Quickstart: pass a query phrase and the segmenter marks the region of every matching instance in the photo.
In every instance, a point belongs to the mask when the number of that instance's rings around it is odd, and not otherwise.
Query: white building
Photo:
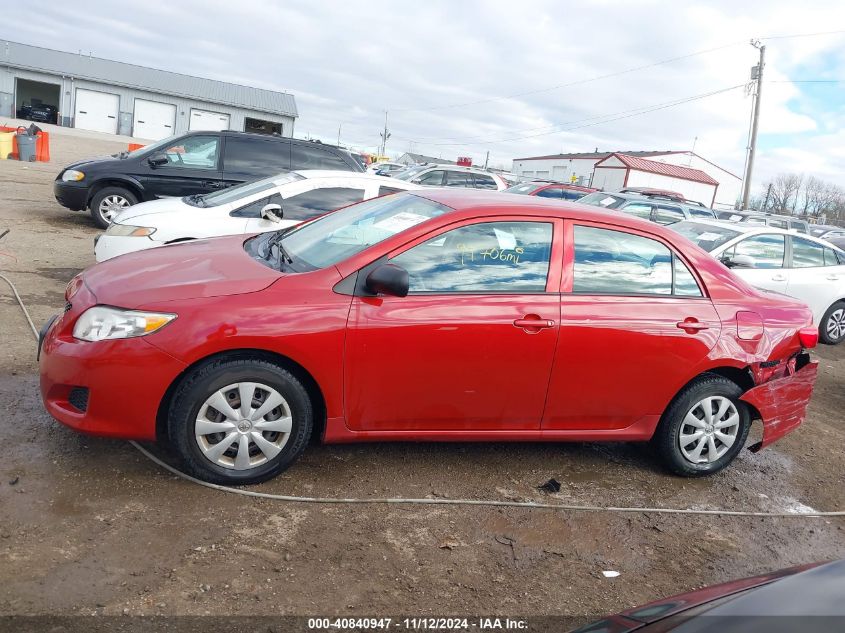
[[[570,153],[514,159],[512,171],[516,174],[528,178],[552,179],[600,188],[594,178],[594,170],[597,164],[613,154],[620,154],[635,158],[643,158],[656,162],[685,167],[703,172],[718,183],[713,208],[733,209],[740,196],[741,188],[741,178],[735,174],[722,168],[690,151],[637,151],[597,152]],[[677,184],[673,187],[667,186],[663,188],[679,191],[687,185]],[[699,200],[707,204],[707,200]],[[628,186],[637,186],[630,183]]]
[[[54,50],[7,41],[0,41],[0,118],[26,116],[26,107],[47,106],[54,112],[51,122],[64,126],[136,137],[146,140],[156,140],[191,130],[228,130],[270,133],[292,136],[298,111],[292,94],[192,76],[84,55]]]

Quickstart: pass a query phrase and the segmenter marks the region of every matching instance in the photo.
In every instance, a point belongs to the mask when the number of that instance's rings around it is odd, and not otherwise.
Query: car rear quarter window
[[[809,240],[798,237],[792,237],[792,267],[797,268],[820,267],[825,265],[824,248],[823,246]]]
[[[715,219],[715,212],[706,209],[696,208],[689,208],[689,212],[692,218],[698,217],[710,219]]]
[[[290,168],[290,141],[281,139],[257,139],[229,137],[226,142],[223,165],[224,172],[257,175],[270,175],[284,171]]]
[[[498,189],[496,182],[491,176],[481,174],[473,173],[473,179],[475,184],[475,188],[484,189],[494,190]]]
[[[634,294],[672,295],[672,252],[663,244],[655,240],[621,231],[576,225],[574,229],[574,262],[573,293],[628,295]]]
[[[627,214],[633,215],[647,220],[651,218],[652,208],[651,204],[639,202],[631,202],[620,207],[620,210]]]
[[[364,196],[364,189],[358,189],[334,187],[336,188],[324,188],[307,191],[286,199],[282,201],[283,216],[285,220],[306,221],[330,211],[338,209],[363,200]]]
[[[410,282],[409,293],[541,293],[545,291],[549,267],[552,237],[552,224],[545,222],[486,222],[461,227],[439,235],[402,253],[390,261],[408,270]]]
[[[831,248],[824,248],[824,266],[835,266],[840,265],[839,258],[835,250]],[[845,256],[845,254],[840,254],[840,257]]]
[[[336,170],[351,171],[350,167],[343,159],[327,149],[309,145],[297,143],[293,143],[291,147],[290,161],[292,170]]]

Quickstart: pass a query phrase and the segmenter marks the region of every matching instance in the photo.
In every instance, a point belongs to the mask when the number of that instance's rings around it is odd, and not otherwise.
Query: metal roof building
[[[198,77],[85,55],[54,50],[8,41],[0,41],[0,117],[38,118],[46,114],[60,125],[133,136],[149,141],[196,129],[233,130],[274,133],[292,136],[298,111],[292,94]]]

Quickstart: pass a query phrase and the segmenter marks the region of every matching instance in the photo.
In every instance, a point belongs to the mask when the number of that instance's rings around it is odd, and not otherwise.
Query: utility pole
[[[337,146],[340,146],[341,132],[342,126],[342,122],[339,126],[338,131]]]
[[[759,61],[757,66],[752,69],[752,80],[756,80],[754,105],[751,132],[745,177],[743,185],[742,204],[742,209],[747,209],[749,204],[750,193],[756,148],[760,109],[765,52],[765,45],[761,45],[758,40],[752,40],[750,44],[759,50]]]
[[[391,134],[388,130],[388,113],[389,112],[385,111],[385,118],[384,129],[380,136],[382,140],[380,154],[380,156],[386,156],[386,141],[390,138]]]
[[[489,157],[489,149],[486,154],[485,162],[484,167],[485,171],[488,167]]]
[[[772,183],[770,182],[768,186],[768,187],[762,211],[767,211],[768,209],[769,201],[772,189]]]

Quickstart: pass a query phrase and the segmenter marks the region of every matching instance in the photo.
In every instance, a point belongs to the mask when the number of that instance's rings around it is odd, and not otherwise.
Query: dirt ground
[[[542,510],[408,506],[318,506],[245,498],[199,487],[164,472],[126,443],[79,436],[49,419],[40,404],[34,341],[8,289],[0,281],[0,315],[3,331],[0,348],[0,442],[5,456],[0,463],[0,614],[112,615],[131,614],[241,615],[560,615],[596,617],[692,588],[802,563],[845,556],[845,520],[813,518],[744,518],[571,512]],[[432,497],[530,500],[585,504],[807,511],[845,509],[843,477],[845,434],[845,347],[819,347],[820,377],[807,422],[796,432],[757,455],[746,452],[725,473],[703,480],[685,480],[663,473],[644,446],[629,444],[374,444],[312,448],[285,475],[254,489],[294,495],[361,497]],[[64,283],[93,261],[92,242],[97,231],[87,214],[66,211],[55,202],[50,186],[59,169],[73,159],[124,150],[125,144],[90,136],[53,135],[53,163],[33,164],[0,161],[0,231],[12,229],[0,243],[0,271],[15,283],[38,325],[62,308]],[[535,488],[552,476],[563,484],[558,494],[544,494]],[[605,570],[619,571],[619,577],[605,578]]]

